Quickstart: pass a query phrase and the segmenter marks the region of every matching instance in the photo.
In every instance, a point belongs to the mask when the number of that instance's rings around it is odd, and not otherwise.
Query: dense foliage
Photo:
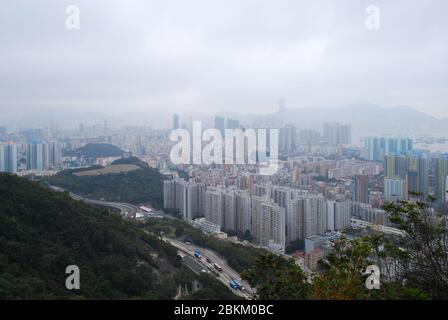
[[[390,248],[391,254],[395,257],[394,272],[404,281],[409,284],[426,292],[434,299],[448,299],[448,232],[446,216],[436,216],[427,202],[412,202],[402,201],[397,203],[390,203],[385,206],[390,215],[389,219],[405,232],[406,237],[403,237],[399,243],[400,251],[395,248]],[[429,198],[428,202],[434,202],[434,199]]]
[[[309,299],[448,299],[448,232],[445,217],[436,215],[426,202],[401,201],[397,203],[387,203],[385,208],[389,215],[389,220],[403,231],[403,235],[392,239],[382,236],[367,236],[353,240],[342,238],[336,242],[330,255],[323,261],[322,266],[323,271],[313,276],[308,287],[302,285],[303,279],[299,272],[300,268],[292,263],[288,267],[289,273],[284,272],[287,261],[282,258],[269,256],[260,257],[253,266],[243,273],[244,277],[258,289],[260,299],[277,299],[288,295],[292,297],[300,296]],[[366,267],[375,265],[381,270],[381,282],[378,289],[368,290],[366,283]],[[283,287],[280,283],[296,282],[294,286]]]
[[[133,222],[123,219],[118,215],[73,200],[65,193],[53,192],[34,183],[12,175],[0,174],[0,299],[129,299],[133,298],[162,299],[174,299],[178,285],[192,287],[192,281],[199,280],[205,290],[211,290],[217,298],[231,292],[227,289],[219,286],[214,279],[202,280],[182,265],[176,249],[152,235],[145,233]],[[67,265],[76,265],[80,268],[81,290],[70,291],[65,288],[66,270]]]
[[[257,289],[258,297],[263,300],[270,299],[300,299],[323,300],[361,300],[384,299],[427,299],[428,295],[422,291],[406,285],[399,281],[389,281],[384,277],[378,290],[369,290],[366,285],[367,275],[363,274],[369,265],[378,264],[381,254],[377,251],[379,238],[368,238],[353,240],[349,240],[342,238],[336,242],[335,246],[324,266],[325,271],[307,278],[301,268],[292,258],[288,260],[282,257],[269,254],[259,257],[253,267],[246,270],[242,273],[243,278],[249,281],[251,285]]]
[[[136,170],[127,172],[89,176],[77,176],[72,174],[80,170],[65,170],[54,176],[45,178],[45,180],[54,185],[91,199],[103,199],[108,201],[125,202],[134,204],[149,203],[157,208],[163,207],[163,183],[164,177],[155,169],[151,168],[145,163],[135,158],[119,159],[112,164],[134,164],[141,168]]]
[[[123,157],[123,150],[111,144],[103,143],[91,143],[77,149],[68,151],[64,153],[64,156],[72,157],[87,158],[92,158],[113,157]]]

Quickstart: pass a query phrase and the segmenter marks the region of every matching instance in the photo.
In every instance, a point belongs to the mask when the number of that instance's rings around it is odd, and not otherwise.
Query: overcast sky
[[[0,8],[0,110],[2,115],[59,110],[76,110],[113,113],[169,110],[178,112],[199,111],[215,112],[225,110],[247,113],[275,111],[280,96],[284,96],[288,107],[321,106],[329,107],[365,101],[385,106],[408,105],[436,116],[448,117],[448,0],[307,0],[94,0],[50,1],[4,0]],[[80,30],[67,30],[65,9],[71,3],[80,7]],[[367,5],[376,5],[380,10],[380,30],[370,30],[365,27]]]

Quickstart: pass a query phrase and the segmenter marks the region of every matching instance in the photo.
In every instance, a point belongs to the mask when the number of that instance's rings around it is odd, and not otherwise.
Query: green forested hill
[[[183,267],[175,249],[154,236],[144,233],[131,222],[124,220],[119,216],[72,200],[67,194],[53,192],[34,183],[12,175],[0,174],[0,299],[65,299],[69,298],[122,299],[140,298],[159,299],[173,299],[178,284],[190,284],[196,276]],[[80,268],[81,278],[81,291],[68,291],[65,287],[65,270],[68,265],[76,265]],[[221,297],[227,292],[231,295],[227,288],[219,287]]]
[[[104,199],[109,201],[126,202],[136,204],[150,202],[155,208],[161,208],[163,205],[163,181],[164,177],[155,169],[151,168],[145,163],[135,158],[117,160],[112,164],[131,164],[139,166],[140,169],[128,172],[87,176],[76,176],[74,173],[80,170],[67,170],[60,172],[54,176],[45,178],[45,180],[52,184],[92,199]]]

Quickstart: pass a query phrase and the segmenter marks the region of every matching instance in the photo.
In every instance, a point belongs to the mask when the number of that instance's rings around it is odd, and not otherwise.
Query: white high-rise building
[[[18,163],[18,150],[17,145],[13,144],[0,144],[0,172],[16,173],[18,169],[17,165]]]
[[[305,238],[314,235],[321,235],[325,233],[327,229],[327,221],[326,202],[324,198],[321,194],[309,194],[311,195],[302,198],[301,201],[304,201],[304,211],[303,215],[304,229],[303,235]]]
[[[228,189],[225,189],[223,196],[224,213],[223,222],[223,230],[236,230],[236,204],[237,204],[235,192],[236,190],[232,188]]]
[[[163,185],[164,203],[164,208],[169,209],[177,209],[184,219],[191,220],[202,213],[203,203],[203,186],[193,182],[187,182],[182,179],[176,179],[174,180],[166,180]]]
[[[205,193],[205,216],[207,220],[213,223],[222,227],[224,223],[224,190],[219,187],[209,187]]]
[[[348,199],[340,199],[336,200],[326,200],[327,220],[327,230],[332,231],[340,231],[350,226],[351,222],[352,210],[352,202]]]
[[[254,197],[252,207],[252,219],[254,235],[257,242],[261,245],[265,246],[274,245],[281,248],[284,250],[286,242],[285,231],[285,209],[276,204],[273,200],[266,197]]]
[[[239,190],[236,193],[236,230],[239,231],[244,232],[248,231],[252,232],[251,223],[251,196],[249,191],[245,190]]]

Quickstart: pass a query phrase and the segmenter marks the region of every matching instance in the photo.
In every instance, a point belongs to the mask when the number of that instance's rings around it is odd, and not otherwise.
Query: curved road
[[[70,197],[75,200],[84,202],[89,204],[103,206],[118,209],[123,216],[131,218],[135,218],[136,214],[140,209],[136,206],[131,204],[125,203],[96,200],[89,199],[76,194],[72,192],[69,192]],[[60,187],[50,186],[51,189],[58,192],[65,192],[66,190]]]
[[[243,291],[237,290],[233,290],[234,293],[238,295],[247,299],[253,299],[254,295],[254,291],[247,282],[242,280],[238,272],[237,272],[228,265],[224,259],[214,252],[208,249],[195,246],[189,245],[183,242],[167,237],[163,237],[163,239],[179,250],[188,255],[194,257],[194,249],[199,249],[201,253],[202,257],[201,259],[195,258],[196,261],[203,265],[205,270],[215,270],[214,263],[218,264],[222,269],[222,271],[217,279],[221,281],[225,285],[228,287],[231,280],[236,280],[246,289]],[[208,257],[211,261],[210,263],[206,261]]]

